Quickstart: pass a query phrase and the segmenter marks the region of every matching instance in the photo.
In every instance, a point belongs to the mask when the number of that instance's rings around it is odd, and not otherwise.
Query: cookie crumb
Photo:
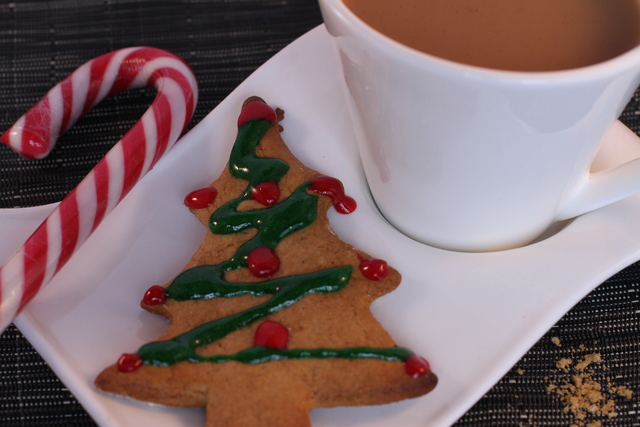
[[[598,353],[595,353],[584,356],[583,358],[579,363],[575,365],[575,369],[581,371],[582,371],[592,363],[601,363],[602,361],[601,357]]]
[[[610,384],[609,385],[609,390],[610,392],[618,395],[627,399],[631,399],[633,395],[633,391],[630,389],[624,386],[614,386]]]
[[[517,374],[522,376],[522,374],[523,376],[525,371],[522,369],[520,368],[516,370],[516,372]]]
[[[563,358],[561,359],[560,359],[556,362],[556,366],[557,368],[562,370],[565,372],[569,372],[569,366],[573,363],[573,359]]]
[[[552,343],[559,347],[562,347],[562,344],[560,338],[555,336],[551,338]]]
[[[606,388],[593,377],[593,364],[600,364],[604,361],[599,353],[591,353],[584,356],[574,363],[574,359],[562,358],[556,361],[556,368],[565,373],[561,382],[553,382],[548,380],[547,391],[557,394],[565,405],[562,411],[573,416],[574,420],[570,427],[602,427],[602,422],[591,418],[598,417],[614,418],[618,415],[614,398],[618,396],[631,399],[633,391],[626,387],[612,384],[609,378]]]

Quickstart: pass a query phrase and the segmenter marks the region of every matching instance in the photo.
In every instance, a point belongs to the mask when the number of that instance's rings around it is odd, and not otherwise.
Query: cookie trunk
[[[221,387],[211,387],[209,391],[206,410],[207,414],[207,420],[206,427],[311,427],[309,412],[312,406],[312,402],[308,388],[296,376],[296,369],[290,370],[283,365],[266,370],[260,365],[244,366],[233,362],[219,377]],[[251,379],[247,381],[247,373],[252,374]],[[229,399],[230,392],[235,398]]]

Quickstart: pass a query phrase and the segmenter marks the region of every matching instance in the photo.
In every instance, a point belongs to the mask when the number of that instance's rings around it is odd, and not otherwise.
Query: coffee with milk
[[[576,68],[601,62],[622,54],[640,43],[640,1],[636,0],[343,0],[346,6],[370,26],[393,39],[412,48],[449,60],[489,68],[520,71],[550,71]]]

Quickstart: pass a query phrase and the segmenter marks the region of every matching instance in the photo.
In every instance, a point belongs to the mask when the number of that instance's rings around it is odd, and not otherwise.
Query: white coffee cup
[[[477,67],[437,58],[402,45],[374,30],[359,19],[339,0],[319,0],[325,24],[332,38],[342,70],[345,92],[367,181],[379,210],[392,225],[405,234],[428,245],[459,251],[496,251],[523,246],[535,239],[556,222],[574,217],[640,192],[640,161],[634,160],[613,170],[591,174],[589,170],[603,137],[617,119],[640,82],[640,46],[606,62],[571,70],[547,72],[511,72]]]

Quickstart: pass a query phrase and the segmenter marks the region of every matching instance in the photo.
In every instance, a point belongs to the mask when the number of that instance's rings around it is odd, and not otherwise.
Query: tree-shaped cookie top
[[[327,376],[338,383],[352,376],[365,379],[375,369],[381,368],[379,378],[371,378],[371,389],[356,384],[354,390],[337,399],[325,381],[311,400],[300,396],[307,411],[318,406],[381,403],[424,394],[435,386],[436,379],[426,361],[405,348],[398,347],[372,316],[368,307],[372,300],[396,287],[401,277],[383,261],[370,257],[339,240],[328,226],[325,210],[332,205],[339,213],[350,214],[356,207],[355,200],[345,195],[343,186],[337,179],[321,175],[304,167],[288,153],[277,132],[279,115],[261,100],[253,100],[244,104],[238,123],[238,134],[231,152],[228,168],[213,186],[191,192],[184,200],[211,232],[186,269],[165,287],[152,286],[145,295],[142,306],[171,319],[176,329],[165,334],[160,340],[143,345],[136,353],[123,355],[116,366],[99,377],[96,383],[103,389],[163,403],[197,405],[193,400],[164,399],[148,391],[165,387],[163,381],[148,376],[134,381],[137,372],[151,369],[157,377],[175,366],[192,371],[203,365],[203,372],[213,369],[239,369],[235,364],[279,368],[281,363],[295,363],[302,379],[294,387],[317,382],[325,360],[342,367],[338,361],[360,361],[348,367],[358,374],[340,375],[341,367]],[[148,382],[129,392],[112,385],[137,382]],[[190,309],[208,310],[204,321],[193,321]],[[237,336],[245,337],[250,330],[253,339],[239,338],[228,346],[217,344]],[[225,302],[241,301],[232,311],[222,307]],[[205,379],[194,373],[195,382],[211,383],[215,378]]]

